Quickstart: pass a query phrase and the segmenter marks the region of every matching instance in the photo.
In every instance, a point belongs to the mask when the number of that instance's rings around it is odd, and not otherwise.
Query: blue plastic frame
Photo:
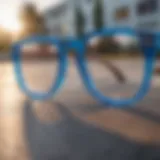
[[[30,97],[35,100],[43,100],[48,99],[55,95],[60,88],[63,83],[65,77],[65,73],[67,68],[67,51],[70,49],[74,49],[76,52],[76,61],[77,67],[82,78],[85,86],[91,95],[99,101],[105,105],[110,105],[116,107],[131,106],[135,103],[143,98],[150,88],[150,86],[155,59],[157,53],[157,49],[160,48],[160,34],[154,32],[144,31],[137,31],[133,29],[129,28],[113,28],[109,29],[103,29],[97,32],[90,33],[81,39],[71,38],[73,37],[67,37],[62,40],[57,38],[46,36],[35,36],[27,38],[14,44],[12,48],[12,57],[17,81],[21,89]],[[125,99],[114,99],[105,96],[100,93],[96,87],[92,79],[87,67],[87,63],[85,57],[86,41],[93,36],[98,36],[98,35],[102,36],[116,34],[121,33],[133,36],[139,36],[140,40],[141,48],[144,54],[145,59],[144,74],[143,80],[137,93],[133,97]],[[48,92],[44,93],[34,92],[30,91],[25,83],[21,67],[21,56],[20,49],[23,44],[30,43],[31,41],[42,42],[48,42],[57,46],[59,51],[59,65],[55,83],[52,86]],[[150,46],[143,45],[143,40],[144,39],[140,38],[148,34],[152,34],[154,40]]]

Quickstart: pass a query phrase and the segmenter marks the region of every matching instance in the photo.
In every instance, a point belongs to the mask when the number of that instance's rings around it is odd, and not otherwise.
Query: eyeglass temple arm
[[[100,62],[104,64],[102,65],[105,65],[107,69],[109,69],[114,76],[115,76],[116,80],[120,83],[125,83],[126,82],[126,78],[122,71],[117,67],[115,67],[117,66],[107,60],[101,59],[103,58],[98,58],[98,55],[97,58],[99,61]]]
[[[159,75],[160,75],[160,56],[158,57],[157,58],[157,64],[159,64],[155,67],[154,71],[154,74]]]

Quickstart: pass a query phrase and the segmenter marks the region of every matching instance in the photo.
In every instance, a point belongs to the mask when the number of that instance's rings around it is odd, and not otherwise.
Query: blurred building
[[[138,18],[137,19],[136,23],[136,27],[141,28],[146,28],[154,30],[160,30],[160,21],[159,17],[160,13],[160,1],[158,0],[140,0],[142,1],[137,0],[136,9],[136,14]]]
[[[105,20],[104,20],[108,26],[113,27],[130,26],[129,27],[141,28],[143,29],[145,28],[154,30],[153,29],[159,30],[160,28],[160,22],[159,18],[160,12],[160,1],[158,0],[114,0],[110,1],[108,0],[104,0],[104,7],[106,12],[105,15]]]
[[[94,4],[96,0],[78,0],[76,5],[81,8],[82,13],[84,14],[85,24],[85,32],[89,32],[93,30],[94,30],[93,19],[93,12]]]
[[[103,9],[104,15],[104,27],[124,27],[145,28],[160,30],[160,22],[159,18],[160,12],[160,1],[158,0],[102,0]],[[71,36],[76,34],[75,31],[75,19],[74,14],[75,16],[75,10],[77,6],[80,8],[84,15],[85,21],[85,31],[87,32],[92,31],[94,30],[93,19],[93,7],[96,0],[66,0],[66,1],[59,5],[54,7],[50,7],[49,9],[45,11],[45,16],[47,25],[49,30],[51,34],[56,35],[69,35]]]
[[[93,28],[92,14],[93,2],[94,0],[66,0],[66,1],[56,6],[52,6],[45,11],[44,15],[48,30],[49,30],[50,34],[55,35],[61,36],[66,35],[72,36],[76,35],[75,30],[75,11],[77,7],[80,8],[84,15],[85,21],[85,30],[86,32],[92,30]]]
[[[50,34],[56,35],[60,36],[58,35],[63,35],[64,29],[63,27],[65,26],[67,19],[66,20],[67,8],[67,3],[62,3],[64,4],[61,4],[55,7],[51,7],[46,11],[44,15],[47,28]]]
[[[110,27],[114,27],[129,26],[135,26],[136,24],[136,16],[135,12],[136,0],[114,0],[110,1],[108,0],[104,0],[104,6],[105,14],[104,19],[106,26]]]
[[[50,34],[56,36],[72,35],[74,34],[74,30],[73,25],[74,27],[73,20],[74,16],[73,13],[73,9],[72,5],[71,0],[66,0],[66,1],[56,6],[52,6],[45,11],[44,15],[47,28]]]

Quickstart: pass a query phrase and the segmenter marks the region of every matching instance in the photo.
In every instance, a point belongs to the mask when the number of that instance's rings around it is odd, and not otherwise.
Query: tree
[[[19,16],[22,26],[22,31],[19,36],[18,39],[24,39],[26,37],[38,34],[39,35],[43,35],[47,33],[47,31],[45,27],[45,23],[43,15],[37,10],[36,6],[31,3],[28,3],[23,6],[21,11],[20,12],[20,18]],[[38,43],[40,44],[36,44],[36,45],[39,50],[39,55],[45,55],[48,48],[48,44],[44,43]]]
[[[76,34],[78,38],[82,37],[84,34],[85,21],[82,11],[77,7],[75,11],[75,20]]]
[[[1,53],[6,52],[8,52],[11,47],[12,40],[12,36],[11,35],[8,31],[1,27],[0,28],[0,51]]]
[[[20,37],[22,38],[26,36],[28,36],[34,34],[42,34],[46,33],[46,30],[43,16],[38,12],[36,7],[31,3],[29,3],[25,4],[22,8],[22,9],[20,13],[20,20],[22,24],[23,29],[21,34]]]
[[[93,11],[94,25],[95,29],[98,30],[104,27],[102,26],[104,25],[103,22],[103,9],[102,0],[96,0],[95,4],[94,5]]]

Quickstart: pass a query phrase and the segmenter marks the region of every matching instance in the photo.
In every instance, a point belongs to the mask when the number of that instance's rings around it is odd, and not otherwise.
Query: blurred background
[[[79,75],[74,61],[75,51],[71,49],[69,56],[69,67],[66,73],[66,81],[61,91],[53,98],[47,101],[33,101],[21,91],[17,84],[13,65],[11,59],[11,48],[12,44],[27,37],[34,35],[49,35],[60,38],[71,36],[79,38],[90,32],[97,31],[102,28],[123,27],[131,27],[137,29],[146,29],[160,31],[160,0],[62,0],[0,0],[0,97],[0,160],[28,160],[32,159],[39,160],[62,160],[66,159],[95,160],[126,160],[130,159],[137,160],[160,160],[160,59],[157,55],[152,79],[150,91],[144,99],[132,108],[117,109],[113,109],[109,106],[105,106],[93,99],[85,89]],[[112,35],[114,36],[93,37],[88,40],[85,57],[88,61],[88,68],[90,72],[98,90],[105,95],[114,98],[127,98],[133,96],[140,86],[143,78],[144,58],[139,46],[137,37],[133,37],[124,35]],[[28,87],[33,91],[47,91],[51,84],[55,80],[58,63],[58,48],[53,44],[48,43],[42,44],[35,41],[25,44],[21,47],[22,59],[22,70]],[[152,43],[152,36],[145,39]]]

